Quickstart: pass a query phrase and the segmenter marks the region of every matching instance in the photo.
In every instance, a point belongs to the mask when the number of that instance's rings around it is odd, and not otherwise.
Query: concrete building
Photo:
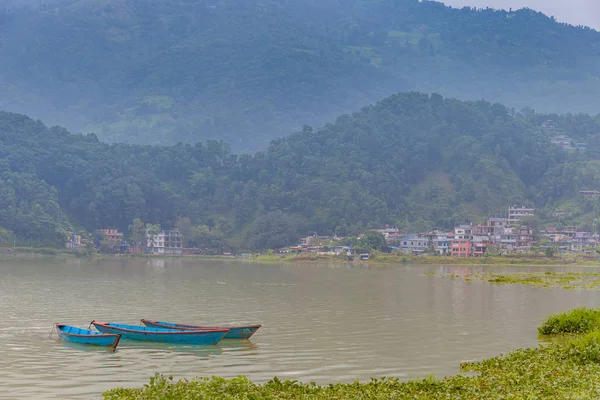
[[[525,226],[521,226],[519,232],[517,236],[516,248],[515,249],[517,252],[526,253],[530,251],[535,242],[533,231],[531,227],[523,225]]]
[[[421,254],[428,249],[430,245],[430,241],[427,237],[415,234],[407,234],[407,236],[401,241],[400,246],[403,250],[411,252],[414,254]]]
[[[459,258],[469,258],[471,255],[471,249],[472,247],[470,239],[460,239],[456,238],[452,240],[451,251],[451,256]]]
[[[455,227],[454,232],[454,238],[457,239],[464,239],[471,240],[473,237],[473,226],[469,224],[465,224]]]
[[[147,233],[147,249],[149,254],[181,256],[182,254],[182,236],[178,229],[171,230],[166,230],[154,235]]]
[[[512,224],[519,223],[523,217],[534,216],[535,209],[522,206],[513,206],[508,208],[508,224]]]
[[[102,232],[109,243],[111,247],[118,246],[120,246],[123,239],[124,235],[116,229],[101,229],[101,233]]]
[[[517,246],[518,235],[514,232],[512,228],[505,228],[503,233],[500,236],[499,248],[503,250],[509,252],[513,252]]]

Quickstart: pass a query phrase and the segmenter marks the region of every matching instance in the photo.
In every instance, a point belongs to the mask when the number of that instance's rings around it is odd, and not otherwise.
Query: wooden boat
[[[104,333],[57,323],[55,325],[58,335],[62,340],[74,343],[110,347],[115,350],[121,338],[121,334],[113,333]]]
[[[186,330],[150,328],[149,327],[110,323],[106,322],[99,322],[95,320],[91,322],[98,331],[106,333],[121,334],[123,338],[127,339],[147,341],[185,344],[200,345],[212,345],[216,344],[222,340],[229,329],[211,330]]]
[[[249,339],[261,326],[260,324],[243,326],[205,326],[193,325],[179,324],[167,322],[157,321],[142,319],[141,322],[148,327],[152,327],[168,329],[189,330],[209,330],[230,329],[224,338],[227,339]]]

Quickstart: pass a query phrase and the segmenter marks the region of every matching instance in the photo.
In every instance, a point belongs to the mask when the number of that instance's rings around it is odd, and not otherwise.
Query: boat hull
[[[92,324],[101,332],[117,334],[121,334],[124,339],[158,342],[181,344],[200,345],[214,345],[221,341],[227,332],[227,330],[218,330],[208,331],[192,330],[186,331],[171,329],[161,329],[121,324],[108,323],[92,321]]]
[[[107,334],[61,324],[55,324],[58,335],[63,340],[69,342],[80,344],[108,347],[115,349],[118,345],[122,335],[113,333]]]
[[[155,321],[142,319],[141,321],[145,326],[159,328],[167,329],[190,330],[202,330],[229,329],[229,330],[223,339],[249,339],[262,325],[233,326],[224,326],[220,327],[216,326],[202,326],[181,324],[159,321]]]

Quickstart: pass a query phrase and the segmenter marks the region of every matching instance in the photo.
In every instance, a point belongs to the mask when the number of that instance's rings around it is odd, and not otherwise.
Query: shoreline
[[[437,266],[442,266],[446,265],[453,266],[543,266],[600,266],[600,260],[580,257],[549,258],[545,257],[532,257],[522,256],[516,257],[508,256],[499,256],[476,258],[456,258],[444,256],[399,256],[384,254],[376,255],[368,260],[348,260],[343,256],[310,254],[312,255],[277,255],[258,255],[245,260],[252,262],[261,263],[332,263],[330,262],[351,264],[394,265]]]
[[[173,256],[126,254],[94,254],[90,256],[77,256],[74,252],[47,248],[0,248],[0,260],[5,260],[23,258],[48,259],[96,259],[131,259],[194,260],[204,260],[227,261],[246,263],[281,264],[323,264],[332,263],[370,265],[385,265],[392,266],[403,265],[426,266],[506,266],[563,266],[600,267],[600,259],[580,256],[555,257],[529,256],[497,256],[477,258],[457,258],[445,256],[416,256],[381,254],[372,255],[369,260],[361,260],[356,257],[352,260],[348,260],[345,256],[340,255],[314,254],[299,255],[295,254],[264,254],[245,257],[239,257],[227,255],[203,255]]]

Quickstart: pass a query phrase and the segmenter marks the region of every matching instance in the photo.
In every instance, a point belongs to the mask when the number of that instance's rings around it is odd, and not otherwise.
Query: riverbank
[[[263,254],[241,257],[230,255],[194,255],[182,256],[135,254],[104,254],[94,253],[90,255],[62,249],[19,247],[5,247],[0,249],[0,259],[27,258],[47,258],[116,259],[167,259],[202,260],[218,260],[238,262],[267,263],[265,264],[282,263],[315,264],[338,263],[395,265],[402,264],[426,265],[497,266],[600,266],[600,259],[578,256],[550,257],[522,255],[494,256],[475,258],[457,258],[445,256],[421,256],[401,255],[382,253],[371,254],[370,260],[361,260],[356,254],[350,261],[345,255],[317,254]]]
[[[159,375],[150,379],[150,383],[143,388],[124,389],[120,388],[104,392],[104,399],[110,400],[176,399],[180,398],[275,399],[403,399],[407,398],[422,399],[493,399],[522,398],[583,399],[600,398],[600,353],[599,310],[577,309],[570,312],[551,316],[538,328],[540,334],[561,334],[562,340],[551,341],[537,348],[516,350],[505,355],[477,362],[466,362],[460,364],[461,374],[440,379],[431,376],[424,379],[402,382],[394,378],[373,379],[366,383],[357,382],[346,384],[337,383],[325,386],[275,379],[261,385],[252,383],[249,379],[243,376],[229,380],[217,377],[178,381]]]
[[[249,261],[264,263],[348,263],[371,264],[404,264],[427,265],[492,265],[505,266],[509,265],[528,266],[545,266],[552,265],[563,266],[568,265],[591,266],[600,266],[600,261],[596,259],[585,258],[578,256],[552,257],[541,257],[523,255],[513,256],[495,256],[476,258],[459,258],[443,256],[423,256],[395,255],[382,253],[373,255],[372,254],[369,260],[360,260],[358,256],[354,256],[352,260],[348,260],[346,256],[340,255],[316,254],[267,254],[257,255],[247,259]]]

